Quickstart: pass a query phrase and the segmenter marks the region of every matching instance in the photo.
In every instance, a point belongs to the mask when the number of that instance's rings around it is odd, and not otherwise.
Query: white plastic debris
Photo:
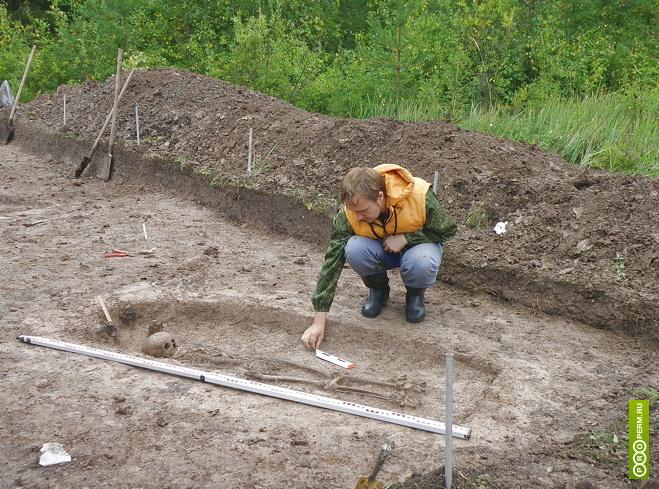
[[[495,225],[494,230],[494,232],[498,235],[500,235],[506,233],[506,227],[508,223],[508,221],[504,221],[506,222],[499,222]]]
[[[46,466],[63,463],[71,461],[71,456],[66,452],[61,444],[52,442],[44,444],[41,448],[41,454],[39,462],[40,466]]]
[[[7,80],[4,80],[0,86],[0,107],[10,107],[13,105],[14,99],[11,89]]]

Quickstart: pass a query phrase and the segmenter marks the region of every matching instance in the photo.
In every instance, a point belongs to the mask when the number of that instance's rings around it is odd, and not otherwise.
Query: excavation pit
[[[356,363],[356,369],[344,369],[317,358],[312,351],[305,350],[299,343],[299,336],[309,322],[310,318],[275,308],[216,296],[209,300],[160,299],[154,302],[114,301],[109,305],[112,316],[132,318],[120,324],[115,337],[110,338],[96,327],[85,336],[89,345],[147,358],[142,350],[145,340],[157,329],[172,335],[178,348],[171,359],[163,358],[158,360],[194,368],[285,387],[384,409],[403,411],[408,414],[437,419],[443,412],[444,386],[444,351],[437,345],[419,341],[399,342],[398,338],[384,332],[377,333],[377,343],[364,342],[365,338],[373,333],[357,325],[332,323],[331,353]],[[458,376],[455,384],[456,424],[461,423],[459,411],[478,404],[487,386],[496,376],[497,372],[471,358],[457,354],[455,361]],[[391,349],[385,345],[398,345]]]

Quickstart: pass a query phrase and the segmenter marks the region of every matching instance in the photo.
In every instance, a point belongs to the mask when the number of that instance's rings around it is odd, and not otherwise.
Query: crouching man
[[[408,322],[417,323],[425,319],[424,290],[434,285],[442,257],[442,244],[456,234],[456,224],[431,191],[429,182],[411,175],[408,170],[397,165],[385,164],[373,168],[352,168],[341,182],[340,197],[344,206],[333,219],[333,231],[312,299],[316,313],[312,325],[303,333],[302,340],[306,348],[317,349],[324,338],[327,314],[333,301],[336,287],[345,261],[358,273],[369,290],[368,298],[362,307],[362,315],[371,318],[378,316],[389,299],[390,292],[387,270],[398,268],[406,288],[405,316]]]

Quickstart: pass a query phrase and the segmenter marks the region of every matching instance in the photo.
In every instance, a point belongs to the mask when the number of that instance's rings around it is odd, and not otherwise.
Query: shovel
[[[84,156],[81,162],[76,169],[74,177],[79,178],[87,167],[96,151],[102,137],[111,120],[114,108],[113,108],[108,114],[104,123],[88,155]],[[128,75],[118,98],[120,102],[132,78],[134,70],[131,70]]]
[[[14,100],[7,125],[0,136],[0,140],[4,144],[8,144],[13,137],[15,132],[14,123],[15,113],[27,76],[36,49],[36,45],[33,45],[20,83],[18,91]]]
[[[122,60],[122,50],[119,48],[117,58],[116,76],[115,83],[115,92],[110,133],[110,137],[108,145],[108,154],[104,158],[101,165],[101,177],[106,181],[110,180],[113,158],[112,151],[116,128],[116,120],[118,109],[118,101],[120,89],[121,66]]]
[[[101,296],[97,296],[97,299],[101,306],[107,321],[107,322],[104,326],[102,331],[109,336],[113,338],[116,337],[117,328],[114,324],[107,308],[105,302]]]
[[[387,444],[384,444],[381,449],[375,466],[370,476],[366,477],[361,477],[358,481],[354,489],[383,489],[383,484],[376,480],[377,475],[382,467],[384,463],[391,451],[391,447]]]

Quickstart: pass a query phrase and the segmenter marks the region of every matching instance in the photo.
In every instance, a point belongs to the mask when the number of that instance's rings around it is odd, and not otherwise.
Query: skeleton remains
[[[200,345],[196,345],[188,350],[179,350],[173,358],[198,368],[217,368],[238,367],[244,377],[252,380],[270,382],[281,382],[289,384],[304,384],[324,390],[351,393],[386,400],[402,407],[417,407],[420,403],[420,395],[426,391],[426,383],[411,381],[404,375],[386,382],[356,376],[349,373],[338,372],[330,373],[311,367],[283,360],[257,357],[240,357],[232,356],[219,349],[211,349]]]

